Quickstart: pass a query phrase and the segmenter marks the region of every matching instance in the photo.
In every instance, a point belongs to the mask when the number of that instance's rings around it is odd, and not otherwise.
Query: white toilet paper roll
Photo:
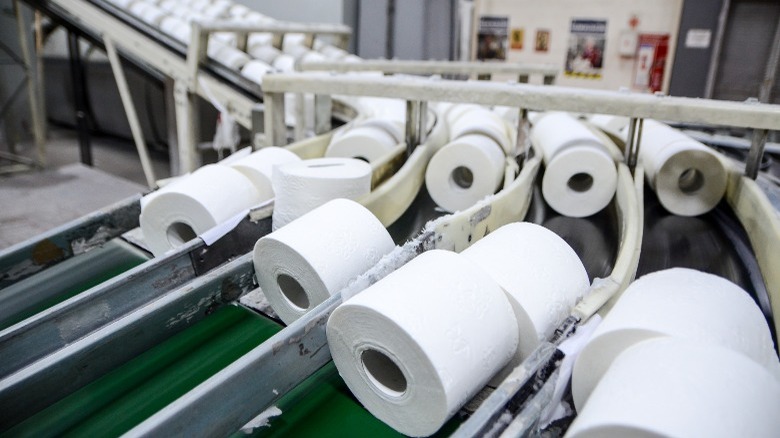
[[[617,357],[566,434],[567,438],[645,436],[684,437],[765,437],[776,436],[780,427],[780,385],[767,371],[743,356],[723,347],[680,339],[665,338],[644,341],[626,350]]]
[[[250,180],[240,172],[228,166],[214,165],[207,165],[187,176],[149,195],[148,202],[143,203],[140,221],[145,240],[155,256],[160,256],[169,250],[180,246],[198,235],[231,218],[242,211],[258,204],[261,200],[259,193]]]
[[[210,18],[215,19],[223,19],[228,17],[229,6],[223,3],[219,4],[211,4],[203,9],[203,14]]]
[[[111,3],[119,7],[124,9],[128,9],[136,0],[107,0]]]
[[[340,48],[330,45],[324,45],[319,51],[327,58],[331,60],[340,60],[349,55],[348,52]]]
[[[252,181],[263,200],[269,199],[274,197],[272,185],[272,179],[273,169],[277,166],[288,163],[302,161],[296,154],[286,149],[278,147],[265,147],[229,165],[239,171]]]
[[[572,217],[585,217],[590,216],[600,211],[609,204],[615,193],[617,185],[617,172],[615,164],[612,158],[608,153],[601,149],[588,146],[577,146],[567,148],[558,153],[552,160],[547,163],[542,181],[542,193],[546,202],[555,210],[561,214]]]
[[[337,308],[328,320],[327,329],[328,342],[334,362],[346,384],[361,403],[375,416],[401,433],[412,436],[428,436],[435,432],[491,378],[512,356],[517,344],[516,323],[509,304],[499,286],[486,274],[466,258],[452,252],[433,250],[424,253]]]
[[[274,59],[272,64],[274,68],[287,73],[295,71],[295,59],[292,55],[286,54],[281,54]]]
[[[624,137],[621,133],[628,125],[630,121],[628,117],[600,114],[596,114],[588,117],[589,122],[611,136],[619,138]]]
[[[499,188],[504,174],[505,155],[500,146],[492,139],[484,135],[474,134],[460,137],[449,143],[436,152],[430,161],[426,170],[425,179],[428,192],[436,204],[447,211],[452,212],[462,210],[472,205],[486,196],[493,194]]]
[[[282,55],[281,51],[272,46],[263,44],[253,44],[249,45],[248,52],[253,58],[257,59],[266,63],[267,64],[272,65],[277,58]]]
[[[549,205],[560,214],[573,217],[585,217],[596,213],[604,208],[614,196],[617,182],[617,171],[613,160],[600,138],[582,123],[567,113],[552,112],[538,115],[531,131],[531,140],[542,152],[546,167],[542,183],[543,196]]]
[[[245,5],[239,4],[234,4],[228,8],[228,13],[231,17],[238,18],[242,18],[246,16],[252,10]]]
[[[231,32],[216,32],[212,34],[210,38],[232,47],[237,47],[237,43],[238,39],[236,34]]]
[[[470,134],[483,134],[493,139],[504,150],[506,154],[510,154],[514,151],[514,146],[511,142],[506,123],[501,117],[484,107],[477,106],[461,111],[455,109],[450,117],[452,121],[450,128],[450,138],[455,139],[462,136]],[[457,115],[457,117],[452,117],[452,115]]]
[[[385,157],[388,152],[394,148],[397,143],[394,138],[385,131],[374,127],[364,127],[352,128],[344,134],[334,139],[328,147],[325,154],[326,157],[343,157],[354,158],[369,162]]]
[[[140,18],[151,8],[155,8],[155,6],[145,1],[137,1],[129,5],[128,12],[136,17]]]
[[[295,33],[291,32],[285,34],[282,42],[282,49],[284,52],[288,52],[296,46],[303,46],[305,39],[305,34],[301,33]]]
[[[572,379],[572,393],[577,410],[581,410],[594,388],[614,359],[625,349],[644,340],[659,337],[677,337],[717,344],[734,350],[757,362],[780,380],[780,364],[774,352],[769,329],[761,311],[746,292],[729,281],[717,276],[689,269],[675,268],[646,275],[629,286],[598,328],[590,341],[580,354],[575,364]]]
[[[589,288],[589,280],[584,265],[572,248],[558,235],[542,226],[530,223],[512,223],[495,230],[461,253],[479,266],[499,284],[507,295],[517,318],[520,337],[518,351],[510,365],[510,370],[528,357],[541,341],[547,339],[555,329],[569,314],[576,303]]]
[[[278,229],[311,210],[331,200],[339,198],[354,199],[369,193],[371,182],[371,168],[369,164],[360,160],[348,158],[322,158],[290,163],[275,167],[272,177],[272,185],[276,197],[273,215],[273,230]]]
[[[244,52],[235,48],[215,40],[214,40],[209,43],[209,56],[229,68],[235,70],[240,70],[244,65],[250,61],[250,57]]]
[[[392,239],[379,220],[368,210],[356,202],[344,199],[338,199],[329,202],[300,217],[286,226],[258,240],[254,248],[253,257],[258,282],[273,309],[285,323],[289,324],[347,285],[350,280],[366,271],[394,248]]]
[[[146,8],[140,16],[143,21],[151,25],[155,26],[159,26],[164,18],[168,16],[168,13],[160,8],[153,5],[149,6],[151,7]]]
[[[655,190],[661,204],[669,211],[675,214],[685,216],[694,216],[706,213],[716,206],[725,193],[728,177],[726,168],[713,150],[667,125],[651,120],[644,120],[639,153],[639,157],[645,165],[648,182]]]
[[[266,74],[274,71],[273,67],[260,60],[253,59],[246,63],[241,69],[241,75],[245,77],[258,84],[262,85],[262,79]]]
[[[271,46],[273,38],[273,34],[265,32],[263,33],[255,33],[249,34],[247,41],[247,47],[251,47],[255,45],[267,46]]]

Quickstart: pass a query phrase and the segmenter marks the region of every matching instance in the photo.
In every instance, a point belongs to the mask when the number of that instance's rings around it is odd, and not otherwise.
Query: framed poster
[[[566,57],[564,75],[572,77],[578,77],[600,79],[603,67],[603,59],[607,22],[606,20],[581,19],[573,19],[571,22],[568,48]]]
[[[513,28],[511,32],[510,45],[511,50],[522,50],[524,42],[524,28]]]
[[[549,50],[550,36],[550,31],[546,29],[541,29],[536,31],[535,46],[535,51],[540,52],[546,52]]]
[[[477,59],[482,60],[505,60],[507,48],[509,18],[505,16],[480,16],[477,38]]]

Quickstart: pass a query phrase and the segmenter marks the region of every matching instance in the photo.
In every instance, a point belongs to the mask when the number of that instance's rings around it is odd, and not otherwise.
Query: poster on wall
[[[480,16],[477,38],[477,59],[482,60],[505,60],[508,42],[508,30],[509,18],[505,16]]]
[[[662,90],[663,86],[670,36],[669,34],[639,34],[639,46],[635,68],[634,79],[634,89],[654,93]]]
[[[524,41],[524,28],[513,28],[511,33],[510,46],[511,50],[522,50]]]
[[[600,79],[602,74],[607,22],[606,20],[581,19],[573,19],[571,23],[569,41],[565,64],[565,76],[596,79]]]
[[[550,31],[546,29],[541,29],[536,31],[535,47],[535,51],[540,52],[547,52],[549,49],[550,35]]]

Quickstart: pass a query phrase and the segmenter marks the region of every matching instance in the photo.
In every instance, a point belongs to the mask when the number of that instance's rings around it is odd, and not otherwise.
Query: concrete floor
[[[46,152],[47,168],[0,176],[0,250],[137,193],[147,192],[148,188],[134,144],[130,141],[116,138],[95,136],[91,139],[93,159],[93,168],[80,164],[79,145],[75,132],[71,130],[52,128],[49,133]],[[170,176],[167,153],[154,150],[151,154],[157,180]],[[20,147],[19,154],[30,157],[34,154],[31,147]],[[6,163],[0,160],[0,166]]]

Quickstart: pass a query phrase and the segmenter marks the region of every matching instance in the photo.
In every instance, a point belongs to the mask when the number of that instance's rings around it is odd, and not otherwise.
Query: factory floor
[[[46,152],[47,163],[45,168],[0,175],[0,251],[12,245],[137,193],[149,191],[134,143],[130,140],[94,135],[90,138],[94,166],[90,167],[80,163],[79,143],[75,130],[51,127],[49,131]],[[153,150],[150,154],[157,179],[170,176],[168,156],[165,152]],[[33,157],[33,148],[21,146],[17,152],[22,156]],[[0,144],[0,148],[7,150],[5,144]],[[7,161],[0,161],[0,169]]]

